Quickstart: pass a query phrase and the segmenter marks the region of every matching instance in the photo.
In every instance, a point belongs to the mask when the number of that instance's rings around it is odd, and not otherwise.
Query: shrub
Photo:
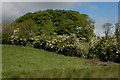
[[[57,35],[55,34],[48,37],[43,36],[45,35],[39,36],[37,36],[33,39],[35,40],[34,43],[34,47],[37,48],[42,48],[49,51],[53,51],[59,53],[59,54],[63,54],[67,56],[77,56],[81,57],[79,56],[86,57],[86,54],[84,50],[81,46],[80,42],[79,41],[77,37],[76,39],[76,36],[74,34],[70,35],[64,35],[66,34],[61,35]]]
[[[94,57],[98,58],[103,61],[109,61],[120,62],[120,51],[118,45],[117,39],[114,37],[110,39],[109,40],[104,38],[98,39],[99,38],[94,38],[90,41],[90,45],[89,56],[92,58],[96,58]]]
[[[29,19],[32,19],[37,25],[38,27],[39,25],[40,30],[38,34],[44,33],[43,34],[49,35],[49,32],[51,35],[54,31],[55,32],[60,35],[64,34],[68,34],[68,35],[72,33],[77,35],[77,38],[83,37],[87,40],[85,41],[89,41],[92,36],[94,36],[94,21],[89,17],[90,16],[86,14],[82,14],[76,11],[68,10],[62,10],[58,9],[54,10],[52,9],[48,9],[48,10],[33,12],[35,13],[27,13],[24,15],[15,20],[17,23],[21,23]]]
[[[10,44],[11,35],[13,34],[13,29],[14,29],[12,25],[9,25],[10,26],[2,30],[2,44]],[[10,27],[11,26],[11,27]]]

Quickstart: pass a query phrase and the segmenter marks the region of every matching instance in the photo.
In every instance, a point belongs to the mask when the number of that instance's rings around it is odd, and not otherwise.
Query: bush
[[[114,37],[110,39],[109,40],[104,38],[99,39],[97,38],[93,38],[90,42],[90,44],[89,57],[94,58],[98,58],[103,61],[109,61],[120,62],[120,51],[118,45],[117,39]]]
[[[10,44],[11,35],[13,34],[13,29],[14,29],[12,25],[13,24],[9,25],[10,26],[2,30],[2,44]]]
[[[86,54],[84,50],[81,46],[81,44],[74,34],[70,35],[64,35],[66,34],[61,35],[57,35],[56,34],[52,35],[48,37],[44,36],[45,35],[39,36],[37,36],[33,39],[35,40],[34,43],[34,47],[37,48],[41,48],[49,51],[53,51],[59,53],[59,54],[63,54],[67,56],[76,56],[80,57],[81,56],[85,58],[86,56]]]

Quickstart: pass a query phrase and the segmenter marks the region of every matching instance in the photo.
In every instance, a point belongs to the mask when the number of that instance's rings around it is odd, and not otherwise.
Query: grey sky
[[[66,2],[68,3],[63,2],[59,3],[61,2],[58,3],[54,2],[40,2],[42,3],[33,2],[29,3],[25,2],[21,2],[17,3],[19,2],[15,3],[17,2],[12,3],[8,2],[7,3],[5,2],[1,5],[3,5],[2,8],[3,9],[2,12],[3,16],[2,14],[3,20],[3,21],[6,20],[10,20],[14,18],[15,19],[17,19],[15,18],[23,15],[28,12],[33,12],[41,10],[44,10],[49,8],[50,9],[57,9],[62,8],[60,9],[64,8],[63,9],[72,7],[73,6],[77,4],[70,2],[71,3]],[[84,4],[80,4],[78,5],[82,5]]]
[[[118,2],[120,0],[1,0],[4,2]]]

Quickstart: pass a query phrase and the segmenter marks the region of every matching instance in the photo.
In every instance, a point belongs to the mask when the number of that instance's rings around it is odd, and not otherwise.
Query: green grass
[[[117,78],[118,76],[118,65],[120,64],[113,63],[107,66],[100,66],[88,63],[85,62],[89,61],[87,59],[72,57],[62,55],[51,52],[47,52],[47,51],[41,49],[37,49],[29,47],[25,47],[10,45],[2,45],[2,59],[3,73],[2,77],[5,78]]]
[[[0,79],[2,79],[2,47],[0,43]]]

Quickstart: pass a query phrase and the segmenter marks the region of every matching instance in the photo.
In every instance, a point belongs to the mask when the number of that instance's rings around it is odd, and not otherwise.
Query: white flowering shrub
[[[2,29],[2,44],[10,44],[11,35],[13,34],[14,27],[15,23],[10,24],[9,26]]]
[[[14,30],[13,29],[13,34],[11,35],[10,42],[11,44],[20,45],[25,45],[25,44],[27,40],[27,39],[21,36],[20,35],[20,29],[18,28]]]
[[[84,50],[81,46],[80,42],[79,42],[78,38],[75,38],[77,37],[73,34],[71,35],[67,35],[63,34],[64,35],[52,35],[48,37],[42,36],[37,36],[33,39],[35,40],[34,43],[34,47],[37,48],[42,48],[49,51],[53,51],[58,53],[70,56],[79,56],[86,57],[85,51]]]
[[[19,41],[18,36],[19,32],[19,28],[18,28],[14,30],[13,29],[13,34],[11,35],[10,42],[13,44],[15,44]]]
[[[120,62],[120,51],[118,45],[117,39],[114,37],[110,39],[100,38],[102,39],[94,38],[90,41],[90,46],[89,55],[92,59],[93,58],[95,57],[101,59],[99,60],[108,61]]]

